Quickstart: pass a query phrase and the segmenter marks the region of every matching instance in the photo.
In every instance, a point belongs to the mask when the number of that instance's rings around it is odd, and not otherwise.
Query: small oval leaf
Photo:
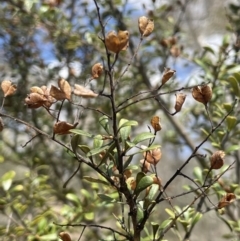
[[[150,139],[155,137],[155,135],[151,133],[147,132],[143,132],[143,133],[138,134],[133,140],[132,142],[136,144],[137,144],[145,140]]]
[[[142,191],[146,189],[148,187],[153,184],[153,178],[150,176],[144,176],[144,178],[143,176],[139,182],[137,182],[137,184],[136,188],[134,192],[137,195]]]

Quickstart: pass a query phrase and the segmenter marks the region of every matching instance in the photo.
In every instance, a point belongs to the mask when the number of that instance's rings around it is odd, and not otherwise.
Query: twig
[[[158,94],[157,89],[152,89],[154,90],[150,91],[149,92],[154,93],[150,96],[144,97],[140,99],[138,99],[130,103],[125,105],[122,107],[117,109],[117,112],[119,112],[124,109],[125,109],[130,106],[142,101],[150,99],[156,99],[160,104],[160,100],[155,98],[160,96],[169,94],[179,92],[179,91],[191,89],[198,86],[205,85],[207,84],[205,83],[206,84],[195,85],[187,87],[181,87],[170,91],[159,93]],[[134,95],[133,97],[129,97],[128,100],[135,97]],[[141,92],[141,94],[146,93],[147,91],[143,91],[145,92]],[[122,103],[121,102],[118,106],[122,105]],[[170,113],[171,112],[167,111],[168,114],[170,114]],[[175,114],[176,113],[171,114],[171,115]],[[167,109],[165,108],[164,108],[165,110]]]
[[[2,111],[5,101],[5,97],[3,97],[2,105],[1,106],[0,111]]]
[[[212,205],[214,205],[208,197],[206,193],[202,190],[202,186],[201,188],[200,185],[197,184],[193,179],[186,175],[181,172],[180,172],[179,176],[180,175],[188,179],[194,183],[199,189],[202,193],[208,200]]]
[[[97,109],[90,107],[83,106],[82,104],[79,104],[71,102],[72,104],[83,108],[83,109],[96,111],[97,112],[103,115],[109,117],[107,118],[112,119],[112,117],[106,113],[98,109]]]
[[[41,134],[38,134],[34,136],[28,141],[23,145],[21,145],[23,148],[27,146],[31,141],[40,135]]]
[[[77,168],[74,172],[68,179],[65,183],[64,182],[63,188],[66,188],[67,185],[70,181],[77,173],[80,169],[81,164],[80,162]]]
[[[207,113],[209,120],[211,124],[211,128],[213,129],[214,128],[213,125],[212,118],[211,120],[210,114],[208,108],[207,104],[206,106],[205,104],[205,109]]]
[[[112,228],[96,224],[80,224],[82,223],[76,224],[60,224],[53,222],[55,225],[63,227],[68,227],[66,226],[75,227],[83,227],[88,228],[86,227],[92,228],[96,228],[105,229],[111,231],[113,234],[116,233],[126,238],[129,238],[129,235],[128,234],[124,234]]]

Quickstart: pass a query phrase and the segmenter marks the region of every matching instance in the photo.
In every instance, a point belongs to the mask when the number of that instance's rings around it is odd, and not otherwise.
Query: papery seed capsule
[[[219,150],[221,151],[216,151],[210,158],[211,165],[211,169],[219,169],[223,166],[224,162],[223,157],[224,159],[225,153],[226,152]]]
[[[198,86],[193,88],[192,93],[193,98],[199,102],[204,103],[202,104],[207,105],[207,103],[211,100],[212,96],[212,90],[210,86],[208,85],[204,85],[202,86]]]
[[[182,106],[185,101],[186,97],[186,95],[182,93],[178,93],[177,95],[176,93],[176,99],[175,108],[176,112],[179,112],[181,110]]]

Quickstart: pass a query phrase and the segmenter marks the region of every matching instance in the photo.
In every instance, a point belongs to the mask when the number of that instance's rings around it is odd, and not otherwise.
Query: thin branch
[[[80,224],[82,223],[76,224],[60,224],[53,222],[55,225],[63,227],[81,227],[88,228],[86,227],[92,228],[96,228],[105,229],[110,231],[114,234],[115,233],[120,234],[118,235],[122,236],[126,238],[129,238],[129,235],[128,234],[124,234],[114,229],[109,227],[96,224]]]
[[[67,185],[70,181],[77,173],[80,169],[81,165],[81,164],[80,162],[77,168],[74,172],[68,179],[65,183],[64,182],[63,188],[66,188]]]
[[[31,141],[40,135],[41,134],[38,134],[34,136],[28,141],[23,145],[21,145],[23,148],[27,146],[30,142],[33,142]]]
[[[197,184],[193,179],[186,175],[181,172],[178,174],[186,178],[194,183],[199,189],[202,193],[208,200],[214,207],[214,205],[211,201],[207,195],[204,191],[203,189],[202,191],[202,187],[199,187],[201,186]]]
[[[118,83],[119,81],[125,74],[128,70],[136,56],[138,52],[143,41],[143,37],[141,36],[140,40],[136,49],[129,62],[123,71],[120,75],[116,82]]]
[[[152,99],[156,99],[159,103],[160,101],[160,100],[155,98],[160,96],[175,93],[184,90],[186,90],[191,89],[198,86],[206,85],[206,83],[204,84],[196,85],[185,87],[181,87],[170,91],[159,93],[158,93],[157,89],[154,89],[148,92],[154,93],[150,96],[144,97],[136,100],[130,103],[125,105],[122,107],[117,109],[117,112],[119,112],[124,109],[125,109],[130,106],[145,100]],[[137,95],[143,94],[149,91],[145,91],[138,94]],[[130,99],[135,97],[136,95],[132,96],[134,97],[130,97],[126,100],[130,100]],[[123,104],[123,102],[119,104],[118,107]],[[167,110],[168,114],[170,114],[169,110],[168,112]],[[165,108],[164,108],[165,110],[167,109]],[[173,115],[172,113],[171,115]]]
[[[98,109],[93,108],[91,107],[87,107],[81,104],[79,104],[71,102],[73,105],[81,107],[84,109],[88,110],[92,110],[101,114],[108,117],[110,119],[112,119],[112,117],[106,113]]]
[[[5,101],[5,98],[7,97],[3,97],[2,105],[1,106],[0,111],[2,111]]]

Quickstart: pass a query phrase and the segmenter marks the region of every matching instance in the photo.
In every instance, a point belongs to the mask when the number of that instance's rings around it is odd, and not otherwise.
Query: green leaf
[[[153,201],[157,192],[159,191],[159,185],[157,184],[152,184],[148,193],[147,197],[145,197],[151,201]]]
[[[169,215],[171,218],[175,218],[176,215],[175,214],[173,211],[167,208],[165,210]]]
[[[34,4],[37,3],[37,0],[25,0],[24,2],[24,6],[27,12],[30,12]]]
[[[152,150],[162,147],[159,145],[153,145],[149,147],[138,151],[130,154],[126,154],[130,156],[131,155],[135,155],[139,153],[141,153]]]
[[[160,226],[158,223],[152,222],[151,223],[153,233],[153,237],[155,238],[158,230]]]
[[[100,124],[107,133],[110,134],[109,125],[109,118],[106,116],[102,116],[101,118],[100,116],[99,122]]]
[[[235,77],[234,76],[230,76],[228,79],[228,81],[230,84],[232,88],[234,94],[239,97],[240,95],[239,86],[237,81]]]
[[[135,194],[137,195],[142,191],[146,189],[148,187],[153,184],[153,178],[150,176],[146,176],[142,177],[140,181],[136,183],[136,187],[134,191]]]
[[[4,156],[0,155],[0,163],[3,163],[5,161]]]
[[[137,173],[136,179],[136,183],[139,183],[142,178],[146,176],[146,174],[142,172],[138,172],[140,173]]]
[[[137,144],[148,139],[154,138],[155,136],[153,133],[145,132],[138,134],[133,140],[132,142],[135,144]]]
[[[208,46],[204,46],[203,49],[208,52],[213,53],[211,54],[215,55],[215,53],[213,49]]]
[[[68,35],[67,43],[66,41],[65,48],[69,50],[73,50],[82,45],[81,41],[81,37],[77,34],[73,34],[69,36]]]
[[[232,108],[232,104],[230,103],[224,103],[223,105],[224,109],[228,112],[230,112]]]
[[[94,138],[94,135],[82,130],[76,129],[71,129],[70,132],[78,135],[85,136],[92,138]]]
[[[238,151],[240,148],[240,146],[238,145],[233,145],[229,146],[226,150],[225,148],[225,153],[228,154],[234,151]]]
[[[129,156],[128,158],[124,163],[123,169],[125,169],[123,170],[127,169],[133,158],[133,156]]]
[[[1,179],[2,181],[10,179],[13,179],[15,177],[16,173],[16,172],[12,170],[7,172],[1,177]]]
[[[192,223],[193,226],[202,218],[203,214],[198,212],[197,212],[193,218],[191,223]]]
[[[160,226],[160,228],[159,226],[160,230],[162,230],[166,228],[166,227],[173,221],[168,219],[164,221],[163,221]]]
[[[88,181],[92,183],[94,183],[103,184],[109,186],[109,183],[106,181],[96,178],[95,178],[88,176],[84,176],[83,179]]]
[[[195,167],[193,171],[193,173],[194,177],[200,181],[202,184],[203,179],[202,170],[200,167]]]
[[[80,140],[80,135],[74,135],[71,140],[71,146],[74,153],[76,153],[77,149],[79,146],[78,147]]]
[[[100,148],[97,148],[93,149],[87,153],[87,157],[93,156],[100,153],[105,150],[109,148],[109,145],[106,145]]]
[[[90,221],[92,221],[94,218],[94,213],[92,212],[86,212],[88,213],[84,213],[84,218]]]
[[[93,144],[94,148],[98,148],[102,147],[103,142],[102,137],[102,135],[96,135],[94,138],[94,143]]]
[[[107,151],[103,157],[103,160],[102,158],[101,163],[104,163],[107,159],[108,158],[111,156],[112,156],[114,150],[116,146],[116,144],[117,143],[113,142],[112,143]]]
[[[240,83],[240,73],[238,72],[236,72],[232,75],[235,77],[238,82],[239,85]]]
[[[72,193],[68,193],[66,196],[67,199],[71,201],[76,203],[77,204],[81,203],[80,202],[79,197],[76,197],[78,196]]]
[[[90,151],[90,147],[89,147],[85,145],[80,145],[78,146],[81,150],[82,151],[86,154]]]
[[[137,221],[139,224],[142,220],[144,216],[144,212],[142,206],[138,204],[137,207]]]
[[[136,146],[136,144],[128,141],[126,141],[126,142],[128,150],[130,148],[132,148]]]
[[[131,127],[129,126],[125,126],[127,127],[124,127],[120,129],[120,133],[121,139],[123,143],[129,138],[131,131]]]
[[[233,130],[236,125],[237,121],[237,118],[234,116],[227,116],[226,120],[227,124],[228,131],[229,131]]]
[[[129,126],[129,127],[132,126],[137,126],[138,124],[138,122],[133,120],[121,119],[119,123],[119,129],[121,129],[121,128]]]
[[[1,178],[1,182],[4,190],[7,191],[8,191],[12,184],[12,182],[16,174],[16,172],[12,170],[4,174]]]
[[[58,235],[55,233],[51,233],[53,234],[49,234],[41,236],[39,238],[40,241],[44,241],[57,240],[58,239]]]
[[[104,194],[100,194],[99,192],[98,196],[99,198],[107,203],[113,203],[118,201],[114,198],[110,197],[111,196]]]

